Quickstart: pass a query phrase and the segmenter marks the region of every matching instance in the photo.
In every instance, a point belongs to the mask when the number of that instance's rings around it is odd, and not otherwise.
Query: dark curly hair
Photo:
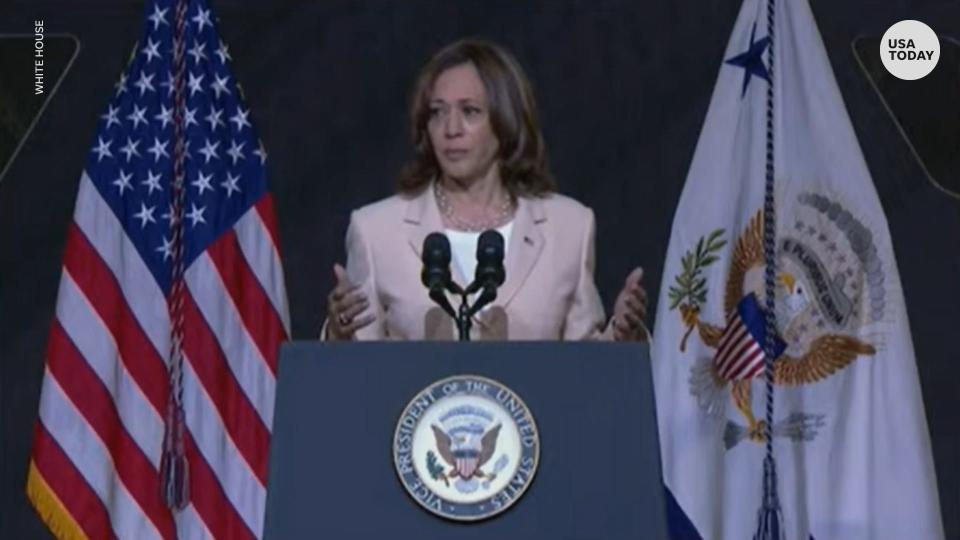
[[[413,91],[410,113],[414,157],[403,169],[398,182],[398,190],[404,194],[417,194],[441,173],[427,129],[430,113],[430,98],[435,81],[445,70],[468,63],[475,67],[483,83],[489,100],[491,125],[499,144],[500,175],[505,187],[513,196],[542,196],[556,190],[556,185],[548,169],[545,144],[540,127],[533,93],[529,82],[516,60],[503,48],[493,43],[477,40],[461,40],[447,46],[440,51],[422,68]]]

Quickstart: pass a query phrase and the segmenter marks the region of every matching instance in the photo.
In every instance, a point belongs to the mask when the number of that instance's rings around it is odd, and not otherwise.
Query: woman
[[[504,235],[506,279],[493,303],[474,318],[473,339],[575,340],[580,339],[645,340],[646,294],[641,283],[642,269],[632,271],[617,299],[611,321],[607,324],[594,280],[594,217],[590,208],[557,193],[547,169],[546,152],[529,83],[515,60],[504,49],[487,42],[466,40],[445,47],[423,68],[416,84],[411,111],[415,157],[400,177],[399,194],[352,212],[347,235],[347,269],[335,264],[336,285],[328,298],[328,317],[323,336],[332,340],[371,339],[454,339],[455,323],[431,301],[420,280],[422,242],[429,233],[442,230],[452,242],[454,279],[465,287],[473,278],[478,232],[495,228]]]

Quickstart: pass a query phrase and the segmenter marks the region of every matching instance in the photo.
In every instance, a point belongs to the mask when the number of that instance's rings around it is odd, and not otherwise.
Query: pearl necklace
[[[446,191],[439,180],[434,182],[434,191],[438,207],[441,213],[446,220],[457,229],[472,232],[481,232],[490,229],[495,229],[507,223],[512,217],[514,206],[512,198],[508,194],[500,206],[497,213],[494,217],[476,221],[468,221],[456,215],[451,202],[448,197]]]

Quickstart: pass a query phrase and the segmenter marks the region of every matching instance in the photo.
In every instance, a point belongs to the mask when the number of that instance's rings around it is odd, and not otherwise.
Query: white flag
[[[933,464],[908,320],[886,220],[845,108],[807,0],[778,1],[774,19],[773,78],[765,67],[770,45],[766,2],[745,0],[732,33],[674,220],[664,273],[652,352],[664,477],[674,501],[696,531],[673,528],[676,537],[710,540],[747,540],[753,536],[762,499],[766,391],[763,372],[764,241],[762,220],[767,159],[767,94],[772,78],[776,227],[776,313],[778,325],[773,436],[785,536],[789,540],[935,540],[943,537]]]

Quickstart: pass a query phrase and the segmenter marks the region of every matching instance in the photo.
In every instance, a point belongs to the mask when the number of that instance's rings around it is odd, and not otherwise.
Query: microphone
[[[504,238],[498,231],[491,229],[482,233],[478,239],[477,252],[477,264],[474,281],[468,288],[466,293],[471,294],[482,289],[483,292],[474,307],[474,312],[479,311],[482,307],[496,299],[496,289],[505,282],[505,271],[503,263],[504,257]]]
[[[424,239],[422,251],[423,268],[421,274],[421,282],[429,289],[429,297],[443,309],[447,314],[456,319],[456,313],[448,300],[444,291],[449,288],[455,292],[459,292],[460,288],[453,283],[450,270],[451,254],[450,242],[443,233],[433,232]]]
[[[451,250],[449,241],[443,233],[432,232],[423,240],[422,257],[423,266],[421,277],[422,284],[432,291],[436,289],[443,290],[451,280],[450,266],[451,258]]]

